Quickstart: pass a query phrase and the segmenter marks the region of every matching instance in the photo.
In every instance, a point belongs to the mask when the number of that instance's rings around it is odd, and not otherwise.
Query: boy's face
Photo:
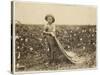
[[[53,21],[52,17],[48,17],[47,20],[48,23],[52,24]]]

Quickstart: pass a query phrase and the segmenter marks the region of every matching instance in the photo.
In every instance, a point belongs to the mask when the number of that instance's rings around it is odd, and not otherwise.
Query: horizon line
[[[95,24],[54,24],[57,25],[97,25]],[[29,23],[31,24],[26,23],[26,25],[46,25],[44,24],[33,24]],[[21,24],[25,25],[25,23],[18,23]],[[15,24],[17,24],[16,22]]]

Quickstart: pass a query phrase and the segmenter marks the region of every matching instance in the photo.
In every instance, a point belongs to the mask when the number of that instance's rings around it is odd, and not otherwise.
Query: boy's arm
[[[55,25],[53,25],[53,31],[51,32],[45,32],[45,33],[53,36],[54,38],[55,36]]]
[[[55,25],[53,25],[53,32],[51,32],[51,34],[54,38],[55,36]]]
[[[43,34],[47,34],[50,35],[55,36],[55,24],[53,27],[53,31],[51,32],[47,32],[47,30],[48,30],[46,25],[45,24]]]
[[[48,35],[53,33],[51,32],[49,32],[43,31],[44,34],[48,34]]]
[[[47,26],[45,25],[43,30],[43,34],[52,34],[49,32],[47,32],[48,30]]]

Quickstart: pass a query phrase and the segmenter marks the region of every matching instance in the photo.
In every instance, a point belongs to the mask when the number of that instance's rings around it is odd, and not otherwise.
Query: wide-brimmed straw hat
[[[53,15],[49,14],[45,16],[45,18],[46,22],[48,17],[52,17],[53,20],[52,23],[56,22],[55,21],[55,19]]]

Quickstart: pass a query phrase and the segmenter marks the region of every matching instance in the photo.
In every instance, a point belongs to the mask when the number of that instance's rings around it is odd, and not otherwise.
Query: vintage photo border
[[[16,64],[15,57],[16,57],[15,52],[15,13],[16,15],[15,10],[15,3],[18,2],[30,2],[34,4],[34,3],[39,4],[49,4],[60,5],[64,5],[68,6],[66,5],[75,6],[84,6],[88,7],[86,6],[92,7],[90,6],[95,7],[96,7],[96,32],[97,30],[97,6],[93,5],[80,5],[74,4],[76,5],[68,4],[64,4],[52,3],[44,2],[40,2],[26,1],[11,1],[11,9],[12,7],[11,12],[12,17],[10,18],[12,18],[11,23],[12,23],[11,30],[11,41],[12,39],[11,44],[11,73],[16,74],[25,74],[29,73],[27,74],[32,73],[40,73],[49,72],[47,73],[51,72],[49,73],[54,72],[64,72],[78,70],[76,71],[84,70],[82,71],[87,70],[93,70],[97,69],[97,61],[98,63],[97,58],[97,53],[98,55],[97,50],[97,31],[96,34],[96,67],[94,68],[88,68],[76,69],[62,70],[54,70],[40,71],[28,71],[16,72],[15,69],[15,62]]]

